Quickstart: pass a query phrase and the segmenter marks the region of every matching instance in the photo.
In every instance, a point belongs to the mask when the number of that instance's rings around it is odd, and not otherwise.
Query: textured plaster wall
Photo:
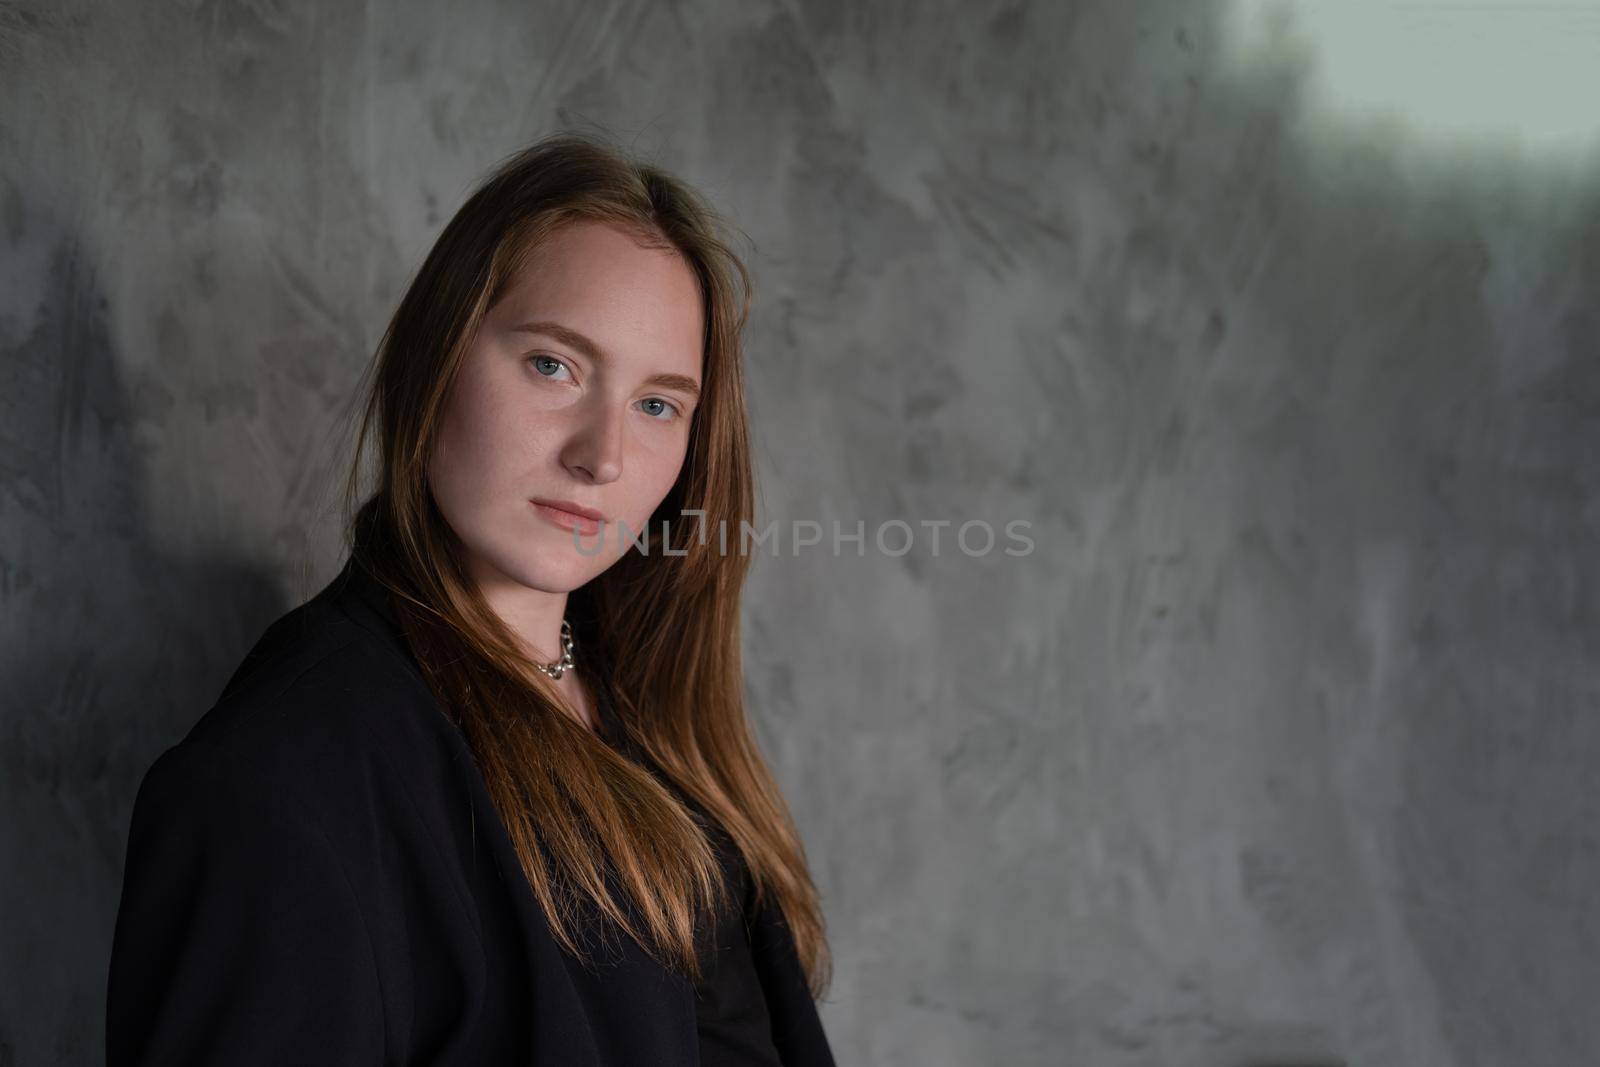
[[[865,522],[868,543],[759,559],[749,590],[746,645],[753,715],[801,823],[829,915],[837,977],[821,1012],[842,1065],[1568,1066],[1600,1059],[1600,736],[1596,584],[1600,577],[1600,207],[1592,174],[1430,147],[1404,130],[1306,118],[1298,68],[1226,64],[1221,5],[1148,2],[968,4],[0,3],[0,1064],[92,1064],[100,1054],[104,980],[130,804],[149,760],[189,728],[266,622],[313,591],[337,564],[329,497],[344,403],[412,269],[471,184],[493,161],[556,126],[597,123],[700,184],[749,234],[758,296],[747,342],[766,519]],[[1030,520],[1031,555],[964,554],[952,539],[960,522]],[[880,552],[871,533],[892,518],[919,530],[904,556]],[[950,520],[935,555],[924,521]]]

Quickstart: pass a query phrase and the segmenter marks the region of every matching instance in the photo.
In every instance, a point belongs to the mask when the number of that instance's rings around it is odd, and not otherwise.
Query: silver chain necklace
[[[549,665],[534,663],[535,668],[553,678],[559,680],[567,670],[575,669],[573,651],[575,644],[569,622],[563,618],[561,629],[561,640],[562,654],[557,661]]]

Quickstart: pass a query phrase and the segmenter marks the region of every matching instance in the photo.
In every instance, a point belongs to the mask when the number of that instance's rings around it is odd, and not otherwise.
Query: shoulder
[[[404,780],[409,769],[455,752],[465,740],[446,717],[403,644],[388,633],[363,623],[324,594],[283,614],[264,630],[215,702],[180,741],[163,752],[147,773],[151,791],[166,789],[236,793],[251,786],[299,795],[322,810],[347,800],[358,804],[360,791]]]

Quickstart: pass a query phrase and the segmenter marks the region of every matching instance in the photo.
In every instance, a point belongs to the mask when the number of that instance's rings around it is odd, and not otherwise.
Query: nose
[[[616,480],[622,472],[623,422],[624,413],[597,398],[595,403],[585,405],[562,452],[562,463],[575,475],[592,483],[600,484]]]

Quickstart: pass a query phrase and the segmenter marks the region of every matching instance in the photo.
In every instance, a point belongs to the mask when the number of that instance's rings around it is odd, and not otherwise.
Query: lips
[[[532,498],[531,502],[537,505],[561,511],[584,518],[597,521],[604,521],[606,516],[600,511],[580,505],[575,502],[569,500],[545,498]]]
[[[531,499],[530,504],[538,514],[554,525],[586,535],[598,532],[600,525],[606,518],[603,514],[593,509],[584,507],[571,501],[558,501],[539,499]]]

